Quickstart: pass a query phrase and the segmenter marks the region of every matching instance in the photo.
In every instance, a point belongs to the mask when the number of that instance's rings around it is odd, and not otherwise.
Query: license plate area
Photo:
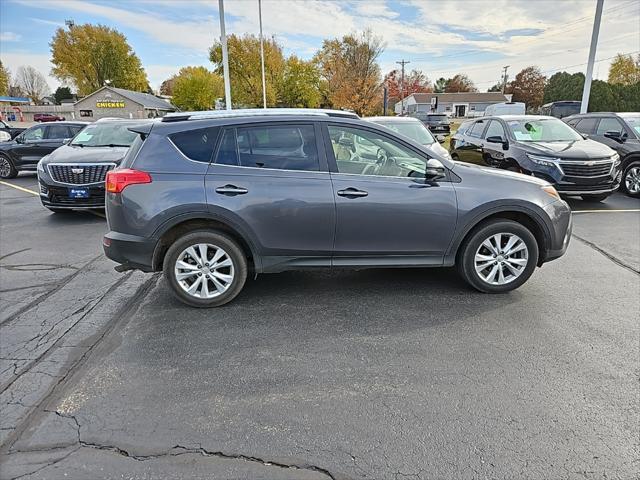
[[[89,190],[86,188],[69,188],[68,193],[69,198],[76,199],[84,199],[89,198]]]

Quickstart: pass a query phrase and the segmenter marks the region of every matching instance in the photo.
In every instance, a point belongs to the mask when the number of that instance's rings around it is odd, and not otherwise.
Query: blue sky
[[[275,36],[287,52],[309,59],[321,45],[323,39],[337,37],[369,27],[386,42],[386,50],[379,60],[384,73],[390,71],[400,59],[410,60],[408,67],[422,69],[430,79],[466,72],[481,90],[485,90],[500,78],[502,65],[509,65],[512,74],[529,65],[538,65],[548,76],[563,68],[570,72],[584,70],[595,9],[595,0],[330,0],[263,0],[263,19],[265,35]],[[158,88],[161,82],[186,65],[210,65],[206,50],[219,35],[218,0],[0,0],[0,60],[14,72],[21,65],[32,65],[48,76],[48,83],[53,90],[60,82],[51,76],[49,43],[56,29],[64,26],[65,19],[72,19],[77,23],[102,23],[123,32],[146,69],[152,87]],[[640,52],[640,0],[605,0],[604,12],[595,73],[598,78],[606,78],[610,58],[617,53]],[[227,33],[258,33],[257,0],[225,0]]]

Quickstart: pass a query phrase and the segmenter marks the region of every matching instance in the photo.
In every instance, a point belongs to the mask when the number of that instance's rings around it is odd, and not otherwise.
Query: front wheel
[[[526,282],[532,274],[538,262],[539,251],[537,242],[531,231],[521,224],[510,220],[497,219],[484,224],[471,233],[461,247],[457,262],[457,267],[460,274],[471,286],[484,293],[503,293],[516,289]]]
[[[178,299],[191,306],[203,308],[220,306],[229,302],[237,296],[243,288],[247,275],[247,260],[242,250],[234,240],[221,233],[206,231],[195,231],[180,238],[169,248],[165,256],[163,268],[165,277]]]
[[[621,190],[625,192],[629,195],[633,197],[640,197],[640,161],[636,160],[633,161],[626,167],[622,176]]]
[[[606,194],[582,195],[581,197],[584,201],[595,202],[601,202],[603,201],[611,195],[608,193]]]
[[[18,172],[10,159],[4,155],[0,155],[0,178],[7,179],[15,178],[17,176]]]

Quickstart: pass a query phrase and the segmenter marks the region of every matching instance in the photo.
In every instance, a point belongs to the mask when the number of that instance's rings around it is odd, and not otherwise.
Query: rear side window
[[[575,127],[579,132],[588,134],[593,132],[595,128],[598,118],[584,118],[586,119],[581,119],[576,123],[570,124]]]
[[[238,165],[238,160],[235,129],[230,129],[225,131],[217,154],[215,164],[231,165]]]
[[[195,161],[204,162],[210,162],[216,142],[219,128],[213,127],[200,129],[190,130],[176,133],[169,135],[170,139],[178,149],[182,153],[188,158]]]
[[[474,123],[472,127],[468,130],[467,135],[474,137],[481,137],[484,130],[485,126],[486,125],[484,121],[479,121],[475,123]]]
[[[51,125],[47,127],[47,131],[46,138],[49,139],[63,139],[71,137],[68,127],[65,125]]]
[[[242,128],[237,129],[237,141],[240,165],[247,167],[310,171],[319,171],[318,153],[313,125],[288,125],[286,126],[265,126]]]

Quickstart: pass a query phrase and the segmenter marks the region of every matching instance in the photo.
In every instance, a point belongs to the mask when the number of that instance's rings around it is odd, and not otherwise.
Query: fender
[[[545,220],[543,209],[535,204],[510,200],[499,200],[475,208],[458,220],[458,224],[459,228],[454,232],[454,235],[445,255],[444,262],[445,266],[450,266],[454,264],[456,255],[461,243],[468,233],[476,226],[485,219],[493,215],[503,212],[516,212],[525,214],[533,220],[540,228],[543,233],[545,244],[549,246],[552,236],[550,227]]]

